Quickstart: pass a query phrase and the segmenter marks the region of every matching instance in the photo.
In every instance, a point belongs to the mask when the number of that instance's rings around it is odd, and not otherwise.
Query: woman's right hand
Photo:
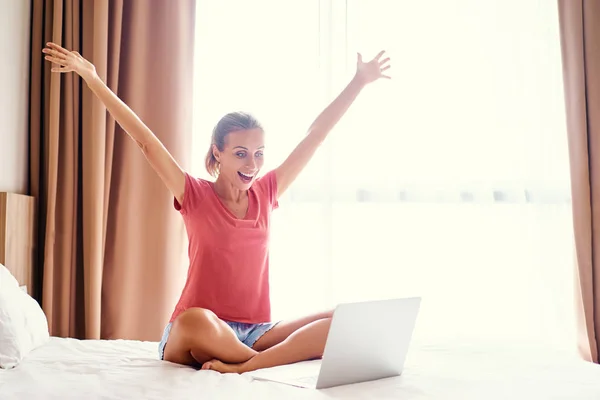
[[[53,67],[50,71],[59,73],[68,72],[74,72],[87,82],[96,77],[96,70],[94,65],[84,58],[77,52],[73,51],[69,51],[54,43],[49,42],[42,52],[46,54],[45,59],[58,65],[61,67]]]

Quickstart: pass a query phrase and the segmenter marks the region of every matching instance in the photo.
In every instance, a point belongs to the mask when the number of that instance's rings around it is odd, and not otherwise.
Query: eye
[[[245,157],[246,153],[242,151],[235,153],[237,157],[241,158]]]
[[[256,157],[261,157],[263,156],[263,152],[261,151],[259,151],[255,153]]]

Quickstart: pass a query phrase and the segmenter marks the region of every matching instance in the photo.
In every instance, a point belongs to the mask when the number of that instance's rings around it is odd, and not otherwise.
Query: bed
[[[81,340],[49,336],[43,311],[27,292],[32,283],[31,267],[33,258],[33,200],[26,196],[4,195],[0,194],[0,400],[33,399],[194,399],[428,399],[510,399],[514,400],[557,399],[600,400],[600,365],[586,362],[572,354],[549,350],[532,343],[489,342],[465,339],[436,342],[417,336],[413,339],[402,376],[398,377],[322,390],[304,389],[264,380],[280,375],[295,374],[305,375],[319,368],[319,360],[257,371],[241,375],[201,371],[159,360],[157,351],[158,343],[127,340]]]
[[[0,400],[25,399],[194,399],[381,399],[529,399],[563,399],[600,400],[600,366],[582,361],[576,357],[527,345],[456,341],[435,344],[414,342],[406,362],[404,374],[400,377],[322,390],[303,389],[260,380],[265,377],[296,372],[317,367],[319,360],[259,371],[245,375],[221,374],[211,371],[201,371],[158,360],[156,351],[157,343],[120,340],[81,340],[50,337],[49,341],[31,352],[16,369],[0,370]]]

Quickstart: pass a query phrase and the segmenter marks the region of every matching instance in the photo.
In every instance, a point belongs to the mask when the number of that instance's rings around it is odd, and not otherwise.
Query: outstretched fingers
[[[46,56],[45,59],[51,62],[62,65],[65,65],[65,61],[67,60],[61,58],[50,56]]]
[[[48,48],[44,48],[42,51],[43,53],[52,55],[59,58],[66,58],[66,54],[63,53],[53,49]]]
[[[387,63],[391,60],[389,59],[391,58],[387,57],[385,59],[379,62],[380,71],[382,79],[383,78],[390,79],[392,78],[388,75],[382,73],[387,70],[391,67],[391,65]]]
[[[51,72],[56,72],[60,73],[65,72],[72,72],[72,70],[70,68],[66,67],[59,67],[55,68],[51,68]]]
[[[49,42],[46,47],[41,51],[46,54],[45,59],[59,66],[51,68],[51,72],[70,72],[72,69],[70,65],[69,57],[75,55],[62,47],[51,42]]]
[[[65,56],[71,53],[66,49],[59,45],[52,42],[48,42],[47,45],[47,46],[55,51],[56,51],[65,55]]]
[[[58,60],[62,60],[62,61],[66,60],[67,56],[68,55],[58,50],[46,47],[41,51],[48,56],[45,57],[50,61],[57,62]]]
[[[53,56],[45,56],[45,59],[59,66],[58,68],[56,67],[51,68],[51,72],[68,72],[71,70],[68,65],[68,61],[64,58],[61,58]]]
[[[383,51],[380,51],[374,59],[375,60],[379,61],[379,60],[383,55],[385,52],[385,50],[381,50]]]

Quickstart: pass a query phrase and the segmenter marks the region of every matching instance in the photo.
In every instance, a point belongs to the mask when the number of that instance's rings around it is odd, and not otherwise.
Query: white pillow
[[[15,367],[34,349],[46,343],[49,339],[48,323],[43,311],[36,300],[20,289],[15,279],[13,285],[2,270],[3,266],[0,270],[0,318],[0,368],[6,369]]]
[[[6,267],[0,263],[0,293],[1,293],[5,290],[11,288],[19,288],[19,285],[16,279]]]

